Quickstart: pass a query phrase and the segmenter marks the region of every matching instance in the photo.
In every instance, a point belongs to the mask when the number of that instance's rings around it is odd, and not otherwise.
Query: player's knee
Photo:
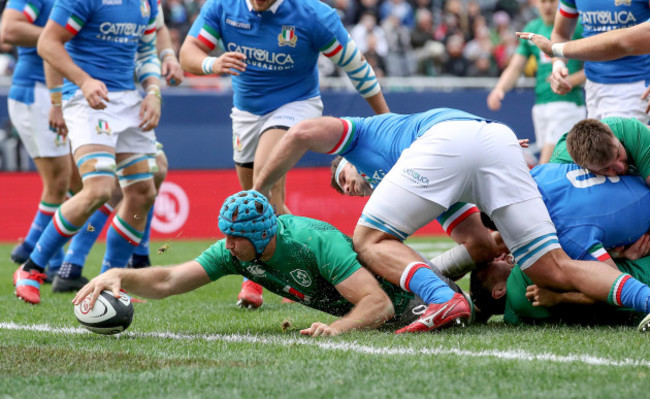
[[[168,161],[166,155],[162,152],[156,155],[156,159],[157,171],[153,173],[154,183],[157,190],[159,189],[165,179],[168,172]]]

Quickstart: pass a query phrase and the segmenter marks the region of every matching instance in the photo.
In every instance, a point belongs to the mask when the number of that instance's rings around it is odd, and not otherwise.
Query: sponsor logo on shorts
[[[251,25],[247,23],[242,22],[238,22],[233,20],[229,18],[227,18],[226,21],[227,24],[233,26],[237,28],[246,29],[251,29]]]
[[[109,126],[107,121],[102,119],[98,119],[98,125],[96,126],[96,130],[98,134],[104,134],[111,135],[111,130]]]
[[[295,33],[295,26],[282,26],[282,30],[278,37],[278,44],[280,47],[285,46],[295,47],[296,43],[298,39],[297,35]]]
[[[429,179],[426,177],[419,174],[418,172],[408,168],[402,171],[402,176],[422,188],[427,188],[429,185]]]
[[[309,287],[312,283],[312,281],[310,275],[305,271],[301,269],[298,269],[291,271],[290,274],[295,281],[299,284],[304,287]]]
[[[67,145],[67,136],[62,136],[64,135],[57,134],[55,138],[54,139],[54,143],[56,147],[59,147]]]

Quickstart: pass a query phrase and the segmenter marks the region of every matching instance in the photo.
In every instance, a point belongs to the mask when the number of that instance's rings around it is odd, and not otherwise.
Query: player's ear
[[[499,282],[497,283],[496,283],[492,290],[492,298],[497,300],[505,296],[506,292],[506,283],[504,282]]]

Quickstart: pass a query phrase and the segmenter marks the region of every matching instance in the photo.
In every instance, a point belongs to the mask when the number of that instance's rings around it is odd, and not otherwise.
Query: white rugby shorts
[[[535,132],[536,143],[539,149],[546,145],[550,144],[555,145],[562,135],[567,132],[578,122],[586,118],[586,107],[578,105],[572,102],[559,101],[542,104],[537,104],[532,107],[532,116]]]
[[[640,81],[628,83],[612,84],[603,84],[594,82],[587,79],[585,86],[585,96],[588,118],[602,119],[606,117],[618,117],[635,118],[647,125],[650,118],[645,111],[648,104],[648,100],[642,100],[641,97],[646,89],[645,81]]]
[[[78,90],[72,98],[63,104],[63,113],[68,129],[68,133],[73,153],[81,146],[93,144],[104,145],[115,148],[115,153],[128,153],[151,154],[156,153],[156,137],[154,131],[144,131],[138,126],[141,122],[139,115],[142,97],[136,90],[115,92],[109,92],[109,101],[106,108],[102,110],[91,109],[80,90]]]
[[[8,109],[11,121],[28,153],[33,158],[50,158],[66,156],[70,153],[70,147],[67,138],[59,135],[49,129],[49,113],[51,105],[50,102],[49,91],[45,85],[41,83],[37,83],[34,88],[34,101],[31,105],[18,101],[12,99],[8,99]]]
[[[284,127],[288,129],[303,120],[308,119],[317,118],[322,116],[323,106],[320,95],[306,100],[296,101],[285,104],[273,111],[261,116],[232,107],[231,115],[233,134],[233,160],[238,164],[244,164],[253,163],[259,139],[263,132],[273,127]]]
[[[388,233],[403,240],[434,219],[455,202],[475,203],[482,211],[493,217],[495,223],[502,233],[505,244],[511,249],[520,249],[520,258],[534,263],[541,256],[552,249],[559,248],[559,244],[545,240],[542,246],[525,246],[542,237],[555,235],[555,229],[535,182],[530,175],[522,150],[514,133],[504,124],[473,121],[447,121],[434,126],[402,153],[396,164],[378,185],[364,208],[359,224]],[[528,267],[531,263],[527,263],[521,267]]]

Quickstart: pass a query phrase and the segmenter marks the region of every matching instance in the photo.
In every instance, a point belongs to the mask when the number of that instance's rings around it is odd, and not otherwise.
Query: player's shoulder
[[[338,231],[335,227],[328,223],[323,221],[307,217],[294,215],[280,215],[278,219],[285,229],[290,232],[307,231],[311,230],[315,232],[334,231]]]
[[[336,17],[340,21],[337,13],[331,6],[320,0],[277,0],[284,2],[279,6],[291,11],[289,15],[294,15],[301,19],[303,23],[307,23],[322,22]]]

